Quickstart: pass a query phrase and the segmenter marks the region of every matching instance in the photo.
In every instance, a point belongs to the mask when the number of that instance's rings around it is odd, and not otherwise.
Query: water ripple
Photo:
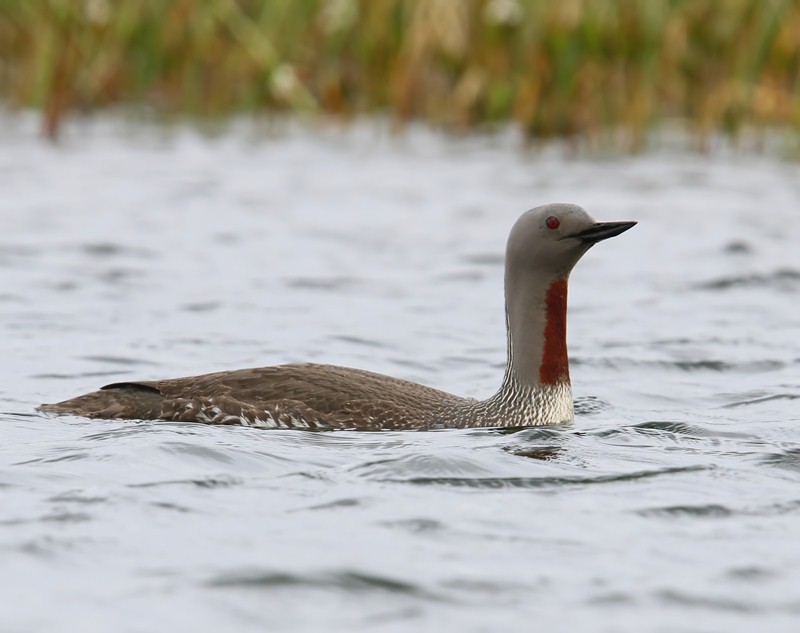
[[[129,488],[152,488],[168,486],[192,486],[202,488],[228,488],[241,485],[245,482],[241,479],[232,477],[206,477],[198,479],[181,479],[157,481],[128,484]]]
[[[435,600],[443,600],[440,596],[431,593],[416,584],[386,576],[346,570],[315,574],[300,574],[276,571],[235,571],[219,575],[206,582],[206,586],[218,588],[248,588],[268,590],[297,589],[304,587],[323,589],[332,589],[350,593],[368,593],[375,592],[399,594]]]
[[[699,608],[717,611],[727,611],[737,613],[754,613],[765,610],[762,606],[757,603],[738,599],[692,594],[683,591],[673,590],[662,590],[656,594],[657,599],[663,602],[687,608]]]
[[[732,516],[735,512],[725,506],[718,504],[707,504],[703,505],[691,506],[684,505],[645,509],[637,512],[642,516],[661,517],[665,516],[672,517],[688,517],[715,518],[728,517]]]
[[[426,486],[446,486],[485,489],[518,488],[534,489],[543,488],[555,488],[627,482],[682,473],[695,472],[708,470],[713,467],[696,465],[684,467],[674,467],[617,474],[601,475],[590,477],[549,476],[535,477],[412,477],[405,479],[385,479],[381,481]]]
[[[778,453],[774,453],[763,457],[761,461],[765,465],[773,466],[784,469],[800,472],[800,448],[794,448]]]
[[[782,370],[787,367],[787,362],[773,359],[756,359],[738,362],[715,359],[675,360],[648,360],[608,356],[600,358],[573,358],[573,364],[586,366],[601,367],[629,372],[631,369],[640,368],[679,370],[685,372],[695,372],[708,371],[718,373],[758,373]]]
[[[724,405],[723,408],[736,408],[746,406],[757,405],[778,400],[793,400],[800,399],[800,395],[791,393],[779,393],[742,400]]]
[[[695,288],[701,290],[712,290],[716,291],[727,290],[745,287],[754,287],[760,289],[772,289],[786,291],[792,291],[800,288],[800,271],[789,268],[782,268],[768,274],[750,274],[720,278],[696,284]]]

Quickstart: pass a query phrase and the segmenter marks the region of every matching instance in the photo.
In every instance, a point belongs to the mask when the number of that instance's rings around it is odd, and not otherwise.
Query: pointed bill
[[[619,222],[599,222],[595,223],[587,229],[571,235],[567,237],[578,239],[583,243],[592,244],[616,236],[628,230],[638,223],[634,221],[621,221]]]

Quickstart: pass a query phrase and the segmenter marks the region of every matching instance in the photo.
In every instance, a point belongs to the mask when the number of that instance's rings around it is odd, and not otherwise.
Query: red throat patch
[[[549,286],[545,299],[546,318],[545,323],[542,361],[539,374],[540,382],[544,384],[554,384],[564,382],[569,382],[569,369],[566,339],[567,291],[567,279],[560,279],[555,281]]]

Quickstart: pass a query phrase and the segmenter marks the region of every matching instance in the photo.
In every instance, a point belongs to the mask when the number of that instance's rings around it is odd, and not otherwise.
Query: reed
[[[0,0],[0,97],[8,106],[42,110],[45,133],[55,136],[65,115],[120,104],[142,104],[169,115],[215,117],[232,114],[287,111],[348,117],[368,113],[387,114],[400,123],[416,118],[460,132],[493,122],[515,121],[533,138],[583,138],[600,144],[615,138],[636,149],[648,131],[660,122],[680,120],[699,140],[721,131],[735,138],[746,128],[778,127],[796,131],[800,124],[800,1],[791,0],[123,0]]]

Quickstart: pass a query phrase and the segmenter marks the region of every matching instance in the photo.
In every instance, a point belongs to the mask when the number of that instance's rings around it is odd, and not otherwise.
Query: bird
[[[226,371],[171,379],[117,382],[63,402],[40,405],[40,413],[103,419],[161,420],[280,429],[380,431],[385,430],[430,430],[450,428],[523,427],[564,424],[573,421],[574,413],[567,349],[567,306],[568,280],[573,267],[594,244],[620,234],[638,224],[634,221],[596,222],[580,205],[554,202],[525,211],[511,228],[506,247],[504,281],[508,363],[498,392],[484,400],[458,396],[428,386],[364,370],[324,364],[299,363]]]

